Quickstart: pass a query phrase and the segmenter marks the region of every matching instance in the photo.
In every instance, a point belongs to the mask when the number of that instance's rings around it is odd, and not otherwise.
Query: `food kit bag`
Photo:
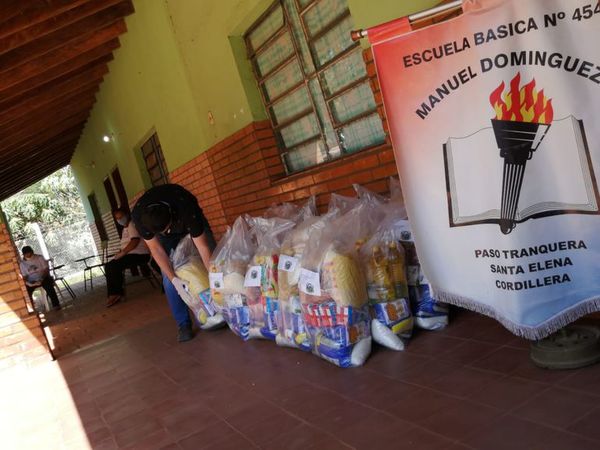
[[[199,254],[189,234],[181,240],[171,255],[171,261],[177,277],[187,282],[193,302],[187,302],[185,297],[183,299],[192,312],[201,329],[213,329],[223,326],[225,322],[220,312],[211,295],[208,276],[206,269],[203,264]]]
[[[382,205],[387,203],[390,200],[384,196],[373,191],[365,187],[358,184],[353,184],[353,187],[357,194],[358,198],[362,200],[366,199],[378,204]]]
[[[263,215],[264,218],[272,218],[276,217],[293,221],[293,222],[298,223],[317,214],[316,203],[316,198],[311,195],[303,207],[291,203],[285,202],[278,204],[273,204],[267,209]]]
[[[340,214],[344,214],[349,211],[359,203],[359,199],[355,197],[351,197],[333,193],[330,198],[328,206],[328,211],[338,210]]]
[[[359,259],[359,250],[376,228],[381,216],[381,208],[367,200],[361,200],[345,214],[328,222],[322,231],[308,241],[301,262],[299,288],[304,320],[311,340],[311,348],[314,354],[341,367],[359,366],[364,363],[371,351],[370,321],[366,280]]]
[[[300,261],[308,240],[318,235],[329,221],[339,214],[337,210],[333,213],[329,213],[323,216],[307,218],[286,234],[281,246],[278,268],[279,294],[279,311],[277,315],[277,324],[278,330],[276,338],[276,343],[281,346],[296,348],[306,351],[311,351],[310,340],[304,322],[298,286],[301,268]]]
[[[366,276],[371,316],[371,329],[373,340],[381,345],[397,351],[405,349],[405,340],[411,337],[413,328],[413,319],[410,306],[405,252],[400,240],[402,228],[398,225],[398,221],[405,219],[406,215],[402,208],[395,208],[390,210],[374,235],[362,246],[360,254],[362,266]]]
[[[279,303],[278,270],[280,246],[284,234],[295,226],[295,222],[280,218],[264,218],[259,217],[246,219],[252,226],[251,230],[255,237],[258,247],[248,267],[245,279],[246,295],[250,316],[249,337],[275,340],[277,333],[277,315],[279,311]]]
[[[420,265],[412,234],[408,220],[403,220],[397,225],[400,229],[400,238],[406,254],[407,276],[410,303],[416,327],[427,330],[437,330],[445,328],[448,324],[448,306],[435,300],[429,283],[424,275]]]
[[[238,217],[232,227],[228,229],[225,235],[218,244],[211,259],[209,278],[211,293],[215,302],[221,310],[223,317],[232,331],[244,340],[249,338],[250,317],[244,282],[248,264],[255,252],[256,248],[247,223],[243,217]]]

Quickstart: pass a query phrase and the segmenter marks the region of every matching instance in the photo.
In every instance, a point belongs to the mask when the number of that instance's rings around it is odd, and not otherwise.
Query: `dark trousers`
[[[127,254],[121,258],[108,262],[105,267],[105,273],[107,281],[107,292],[108,296],[115,295],[123,295],[124,291],[124,270],[129,267],[134,266],[144,265],[148,264],[150,258],[150,254]]]
[[[50,276],[46,276],[42,281],[42,287],[46,292],[51,301],[52,306],[56,307],[60,307],[60,305],[58,297],[54,287],[54,279]],[[33,293],[37,287],[31,287],[26,285],[27,291],[31,299]]]

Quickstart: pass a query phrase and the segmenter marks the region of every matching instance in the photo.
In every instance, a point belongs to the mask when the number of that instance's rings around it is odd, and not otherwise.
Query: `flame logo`
[[[537,92],[535,79],[520,88],[521,76],[519,72],[510,82],[510,90],[504,94],[505,84],[503,81],[490,95],[490,102],[496,113],[495,119],[502,120],[534,123],[551,124],[553,118],[553,114],[552,100],[547,98],[544,94],[543,89]]]

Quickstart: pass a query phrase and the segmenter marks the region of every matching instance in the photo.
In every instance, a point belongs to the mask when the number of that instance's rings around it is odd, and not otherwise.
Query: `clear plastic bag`
[[[388,203],[389,199],[383,195],[382,195],[370,190],[367,188],[358,184],[353,184],[353,187],[356,192],[359,199],[366,199],[378,204],[382,205]]]
[[[194,301],[187,304],[202,329],[212,329],[222,327],[225,322],[220,312],[211,295],[208,274],[203,264],[199,254],[189,234],[181,240],[171,255],[171,261],[177,277],[187,282]]]
[[[340,214],[344,214],[349,211],[359,203],[359,199],[355,197],[351,197],[345,196],[338,194],[333,193],[331,195],[328,207],[328,211],[338,210]]]
[[[390,176],[389,180],[390,202],[397,202],[404,205],[402,189],[399,179]]]
[[[302,256],[299,289],[304,319],[311,339],[311,346],[313,353],[341,367],[361,366],[370,354],[371,344],[370,322],[366,281],[358,256],[361,247],[375,230],[383,215],[381,207],[371,200],[364,199],[356,202],[355,206],[343,215],[328,222],[322,232],[310,239]]]
[[[209,275],[211,294],[216,304],[220,307],[223,317],[232,331],[244,340],[249,339],[249,328],[250,318],[244,282],[248,264],[255,252],[256,246],[244,217],[238,217],[232,227],[228,229],[225,235],[218,244],[211,259],[211,265]]]
[[[399,240],[403,229],[398,224],[406,217],[403,209],[390,209],[388,213],[376,232],[362,248],[360,253],[361,263],[366,275],[369,301],[372,320],[372,335],[375,342],[394,350],[404,350],[406,340],[411,337],[413,328],[413,319],[410,306],[405,251]]]
[[[310,351],[311,347],[303,316],[298,285],[301,270],[300,261],[308,240],[313,239],[320,234],[328,222],[329,222],[340,213],[336,210],[321,217],[310,217],[303,221],[295,228],[286,234],[281,247],[279,269],[279,312],[277,316],[277,322],[278,332],[275,340],[278,345],[300,349],[306,351]]]
[[[275,340],[277,333],[277,318],[279,307],[279,297],[278,268],[281,243],[284,234],[295,226],[295,222],[279,218],[258,218],[247,219],[252,227],[251,231],[254,235],[258,244],[257,249],[249,265],[245,280],[247,302],[250,314],[250,320],[249,337]]]
[[[444,328],[449,324],[448,313],[448,305],[438,302],[432,295],[431,287],[424,275],[420,265],[409,222],[406,220],[399,225],[402,229],[401,234],[401,242],[405,250],[407,265],[407,278],[411,307],[416,327],[427,330],[439,330]]]
[[[317,215],[316,199],[313,195],[307,201],[304,206],[300,207],[294,204],[285,202],[283,203],[271,205],[264,213],[264,218],[274,218],[276,217],[293,221],[293,222],[298,223],[309,218]]]

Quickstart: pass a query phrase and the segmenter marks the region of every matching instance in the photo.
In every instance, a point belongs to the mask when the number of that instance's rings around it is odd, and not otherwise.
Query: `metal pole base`
[[[533,342],[530,347],[530,357],[535,365],[542,368],[556,370],[581,368],[596,363],[600,361],[600,327],[589,325],[572,324],[544,339],[539,341]]]

